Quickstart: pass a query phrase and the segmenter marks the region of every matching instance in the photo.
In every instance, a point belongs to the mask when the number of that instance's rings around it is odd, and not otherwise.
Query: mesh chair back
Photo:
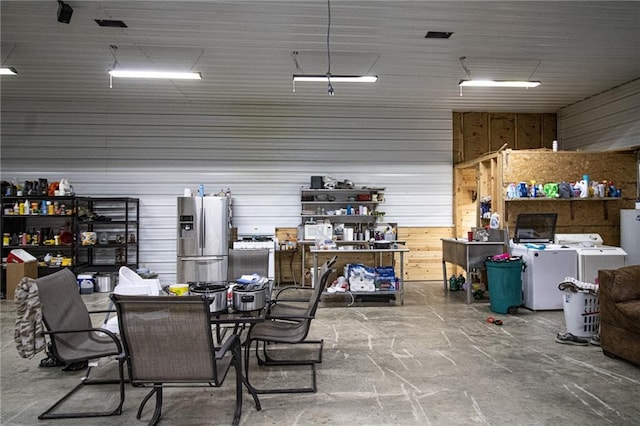
[[[209,304],[205,297],[195,296],[170,297],[166,296],[128,296],[115,294],[111,296],[117,308],[120,332],[127,358],[132,383],[163,383],[167,382],[180,383],[196,382],[201,383],[207,381],[218,384],[222,381],[231,361],[231,353],[216,362],[209,318]]]
[[[69,269],[65,268],[55,273],[36,279],[42,306],[43,320],[47,329],[51,331],[59,331],[85,329],[92,328],[91,318],[84,302],[79,292],[76,276]],[[87,331],[75,333],[57,334],[53,335],[51,339],[55,353],[61,359],[67,362],[72,362],[91,359],[101,356],[117,355],[118,351],[112,339],[96,333]]]
[[[335,256],[324,263],[319,269],[320,283],[314,287],[312,294],[310,298],[307,306],[308,310],[308,314],[314,315],[322,293],[327,285],[328,278],[332,270],[330,269],[332,265],[336,263],[337,256]]]
[[[269,270],[269,249],[239,250],[229,249],[227,277],[228,281],[233,281],[239,278],[244,274],[253,274],[255,273],[263,277],[267,277]]]
[[[320,279],[320,283],[316,287],[310,300],[308,306],[308,316],[315,316],[322,292],[326,288],[329,277],[333,271],[328,265],[326,269]],[[331,264],[335,263],[335,261]]]
[[[269,321],[259,323],[252,328],[249,333],[249,339],[254,340],[261,340],[274,342],[293,343],[299,343],[305,340],[309,332],[312,320],[315,315],[322,291],[327,281],[333,270],[327,269],[320,279],[320,284],[314,291],[306,311],[304,314],[305,318],[295,322]]]

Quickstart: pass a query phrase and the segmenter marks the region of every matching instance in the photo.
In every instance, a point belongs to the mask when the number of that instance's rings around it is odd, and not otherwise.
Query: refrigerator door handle
[[[202,218],[202,248],[204,249],[206,246],[206,210],[204,207],[204,203],[203,201]]]
[[[201,206],[200,225],[200,233],[199,237],[200,239],[199,243],[199,247],[201,250],[204,246],[204,238],[205,232],[204,223],[205,225],[204,218],[204,206]]]
[[[179,260],[182,261],[206,261],[215,260],[222,261],[224,258],[224,256],[195,256],[193,257],[180,257]]]

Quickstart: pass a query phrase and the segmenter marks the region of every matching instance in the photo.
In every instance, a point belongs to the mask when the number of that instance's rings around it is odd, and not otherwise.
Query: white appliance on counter
[[[275,247],[276,245],[275,228],[257,227],[238,227],[238,234],[237,241],[233,241],[233,250],[248,250],[269,249],[269,259],[268,276],[269,280],[275,280]]]
[[[562,246],[575,249],[577,256],[577,274],[575,278],[582,282],[595,283],[598,276],[598,271],[604,269],[616,269],[625,266],[627,254],[623,248],[603,245],[603,240],[600,235],[596,233],[590,234],[557,234],[554,241]]]
[[[563,309],[562,293],[557,286],[568,276],[575,276],[577,271],[577,254],[574,248],[564,248],[556,244],[551,244],[554,240],[557,215],[553,214],[542,213],[540,214],[522,214],[518,215],[514,240],[510,244],[510,253],[515,256],[523,256],[524,270],[522,275],[523,297],[524,306],[533,310],[556,310]]]
[[[640,209],[622,209],[620,212],[620,220],[621,248],[627,252],[627,265],[640,265]]]

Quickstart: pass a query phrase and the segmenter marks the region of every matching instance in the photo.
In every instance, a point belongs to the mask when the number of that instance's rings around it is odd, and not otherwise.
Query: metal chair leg
[[[41,420],[46,419],[81,418],[90,417],[101,417],[117,415],[121,414],[125,397],[123,363],[123,361],[119,361],[119,379],[97,380],[91,380],[89,377],[92,367],[89,366],[85,375],[81,380],[81,382],[70,391],[62,397],[44,412],[37,417]],[[119,404],[112,410],[106,411],[88,412],[52,413],[74,394],[85,386],[92,385],[104,385],[106,384],[119,384],[120,398]]]
[[[245,375],[247,382],[246,384],[250,391],[259,394],[271,394],[294,393],[313,393],[317,392],[316,364],[320,361],[316,360],[302,361],[291,360],[287,360],[283,362],[275,362],[267,365],[306,365],[310,366],[312,375],[311,380],[311,386],[302,388],[285,388],[259,389],[251,385],[249,378],[249,369],[250,353],[252,344],[252,340],[249,340],[245,349]],[[256,357],[259,362],[260,360],[259,351],[260,353],[259,345],[260,347],[259,341],[256,341]],[[310,341],[310,343],[320,343],[320,353],[322,350],[322,341]],[[319,358],[321,362],[321,354]]]

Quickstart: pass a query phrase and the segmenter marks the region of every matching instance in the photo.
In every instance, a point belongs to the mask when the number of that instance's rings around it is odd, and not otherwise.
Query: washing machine
[[[522,256],[524,268],[522,276],[523,296],[523,306],[532,310],[556,310],[563,309],[562,293],[557,286],[568,276],[576,277],[577,271],[577,254],[575,249],[562,246],[554,243],[557,214],[545,213],[534,214],[521,214],[517,216],[515,234],[514,238],[510,243],[510,253],[515,256]]]
[[[557,244],[543,243],[512,243],[510,248],[512,256],[522,256],[524,267],[522,276],[523,296],[523,303],[525,307],[534,310],[556,310],[563,309],[562,293],[557,286],[568,276],[576,276],[577,266],[577,251],[572,248],[564,248]]]
[[[555,238],[555,243],[575,250],[577,255],[577,269],[575,278],[581,281],[589,283],[597,283],[598,270],[609,269],[617,269],[626,266],[627,254],[621,247],[609,246],[603,244],[603,240],[600,235],[596,233],[591,234],[557,234]]]

